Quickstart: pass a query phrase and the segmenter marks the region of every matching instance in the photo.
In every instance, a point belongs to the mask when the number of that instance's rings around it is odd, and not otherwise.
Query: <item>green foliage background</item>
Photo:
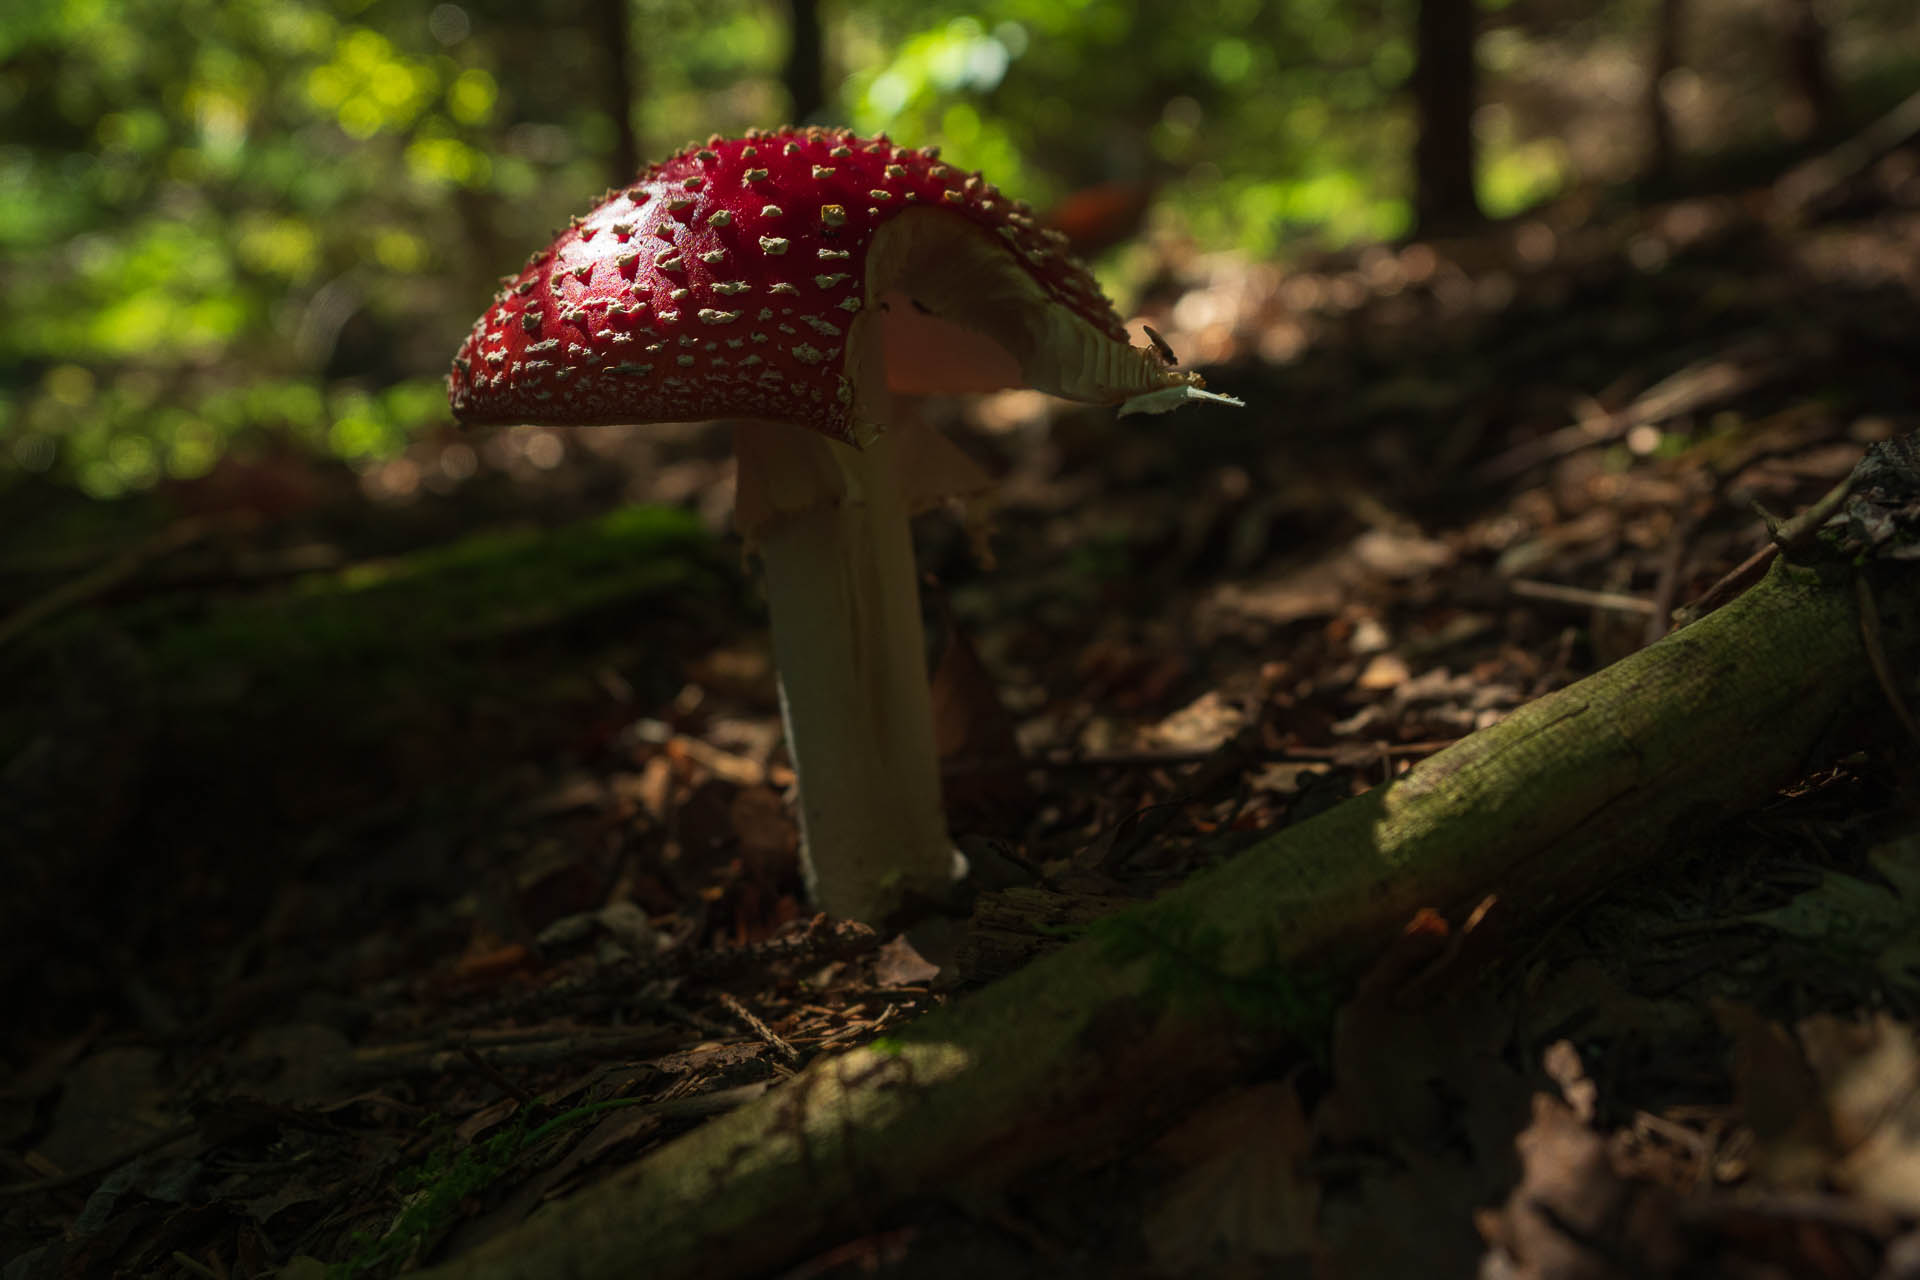
[[[228,451],[286,435],[346,460],[374,460],[447,425],[440,379],[447,355],[502,273],[610,182],[616,127],[598,5],[627,2],[634,28],[632,119],[648,157],[707,133],[777,123],[789,113],[779,73],[787,42],[787,6],[774,0],[475,0],[463,4],[365,0],[11,0],[0,24],[0,481],[43,473],[102,497],[205,474]],[[949,158],[1042,205],[1075,188],[1106,180],[1165,183],[1164,211],[1201,243],[1268,253],[1306,232],[1341,242],[1404,231],[1413,0],[1185,0],[1180,6],[1118,0],[828,0],[829,121],[945,146]],[[1654,0],[1621,0],[1571,13],[1499,8],[1481,50],[1495,77],[1524,70],[1544,30],[1594,47],[1637,40]],[[1491,129],[1483,182],[1491,213],[1515,209],[1555,189],[1569,169],[1554,139]]]

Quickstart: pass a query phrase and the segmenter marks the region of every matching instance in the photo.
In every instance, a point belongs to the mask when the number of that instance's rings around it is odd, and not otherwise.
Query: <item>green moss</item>
[[[1173,903],[1154,903],[1131,909],[1093,922],[1086,931],[1113,964],[1147,963],[1149,993],[1172,1003],[1214,1002],[1224,1006],[1233,1017],[1253,1025],[1277,1029],[1307,1045],[1324,1043],[1335,1005],[1332,993],[1322,984],[1301,976],[1275,958],[1244,972],[1230,972],[1222,960],[1228,939],[1224,930]]]
[[[139,759],[144,777],[192,762],[193,786],[220,784],[222,796],[258,790],[267,772],[318,772],[349,782],[376,774],[400,753],[421,762],[442,755],[455,770],[470,765],[481,747],[476,728],[505,750],[535,719],[528,710],[592,702],[591,672],[609,664],[629,673],[641,699],[669,696],[680,676],[667,650],[690,622],[734,626],[745,609],[737,560],[685,512],[662,508],[631,508],[566,528],[492,531],[449,545],[306,578],[250,596],[179,592],[102,603],[53,619],[0,652],[0,680],[37,690],[36,697],[0,704],[0,759],[10,759],[36,742],[133,741],[157,748]],[[49,831],[67,820],[52,810],[84,800],[84,789],[62,786],[20,802],[44,814]]]
[[[642,1099],[614,1099],[570,1109],[534,1125],[538,1108],[524,1108],[505,1128],[481,1142],[460,1148],[443,1142],[418,1165],[395,1174],[392,1188],[407,1200],[386,1233],[355,1233],[353,1257],[328,1268],[328,1280],[352,1280],[368,1274],[385,1274],[418,1252],[428,1240],[444,1231],[459,1215],[463,1202],[485,1191],[511,1170],[518,1157],[553,1137],[604,1111],[639,1105]]]
[[[350,667],[375,659],[435,656],[480,640],[537,631],[619,604],[685,591],[713,596],[725,588],[712,544],[690,514],[665,508],[630,508],[582,525],[554,531],[514,530],[475,535],[453,545],[314,577],[298,590],[270,598],[230,602],[195,622],[168,628],[156,637],[152,653],[160,675],[183,674],[225,659],[273,671],[287,666]]]

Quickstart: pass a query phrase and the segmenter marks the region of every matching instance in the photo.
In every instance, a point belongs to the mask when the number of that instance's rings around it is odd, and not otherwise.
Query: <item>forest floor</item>
[[[103,509],[42,488],[10,495],[0,589],[0,826],[12,843],[0,932],[9,1032],[0,1054],[0,1253],[7,1277],[379,1275],[460,1252],[838,1048],[863,1042],[1059,943],[984,892],[944,973],[901,941],[811,918],[802,900],[772,671],[751,576],[725,531],[732,493],[725,432],[705,427],[440,436],[360,475],[267,446],[147,502]],[[1755,505],[1790,514],[1845,477],[1867,444],[1920,428],[1920,151],[1895,150],[1787,223],[1771,186],[1636,205],[1577,200],[1478,235],[1269,265],[1163,245],[1144,313],[1184,359],[1249,406],[1125,420],[1015,392],[927,411],[1002,479],[990,569],[941,513],[921,524],[952,824],[974,856],[1028,880],[1063,923],[1144,898],[1663,635],[1672,615],[1766,543]],[[1366,984],[1347,994],[1335,1037],[1139,1144],[1008,1188],[998,1203],[920,1202],[849,1241],[795,1241],[792,1275],[1183,1274],[1883,1277],[1918,1273],[1920,1200],[1920,788],[1911,751],[1867,737],[1657,873],[1622,884],[1540,932],[1454,957],[1452,979],[1416,1002]]]

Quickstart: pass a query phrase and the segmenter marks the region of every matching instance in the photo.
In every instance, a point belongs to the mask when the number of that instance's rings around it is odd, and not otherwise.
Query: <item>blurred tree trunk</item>
[[[604,87],[606,96],[604,108],[614,123],[616,132],[614,151],[609,160],[612,170],[611,185],[621,186],[630,181],[640,168],[642,150],[633,119],[637,102],[628,0],[590,0],[592,21],[598,36],[597,42],[606,64]]]
[[[1784,0],[1787,94],[1781,125],[1789,137],[1828,136],[1837,131],[1840,120],[1839,102],[1831,67],[1827,28],[1815,0]]]
[[[1474,0],[1419,0],[1417,23],[1417,60],[1413,81],[1418,127],[1415,155],[1416,219],[1421,234],[1469,225],[1482,219],[1475,189],[1475,148],[1472,120],[1477,101],[1475,50],[1477,15]]]
[[[816,115],[825,104],[824,77],[824,39],[819,0],[788,0],[790,19],[790,41],[783,73],[783,82],[789,94],[793,121],[797,124],[806,123]]]
[[[1673,120],[1665,95],[1668,79],[1680,64],[1680,46],[1685,17],[1685,0],[1660,0],[1657,12],[1653,51],[1649,76],[1646,83],[1645,104],[1648,145],[1646,177],[1661,180],[1670,179],[1676,169],[1677,153]]]

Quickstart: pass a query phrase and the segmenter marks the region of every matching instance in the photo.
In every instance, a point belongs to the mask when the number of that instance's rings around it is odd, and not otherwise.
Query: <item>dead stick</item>
[[[1656,604],[1644,598],[1620,593],[1594,590],[1529,579],[1516,579],[1509,582],[1509,590],[1517,596],[1602,610],[1646,615],[1655,612]]]
[[[186,1122],[160,1132],[112,1156],[76,1171],[29,1182],[0,1187],[0,1198],[10,1198],[58,1190],[77,1185],[112,1171],[140,1157],[175,1143],[195,1133],[198,1128],[197,1122]]]
[[[524,1106],[532,1105],[537,1101],[532,1094],[508,1078],[492,1063],[470,1044],[463,1043],[459,1047],[460,1054],[497,1088]]]
[[[97,568],[65,583],[22,606],[0,623],[0,647],[4,647],[37,626],[65,611],[105,594],[132,577],[149,563],[189,546],[212,530],[216,522],[198,517],[189,517],[178,521],[148,539]]]
[[[1885,648],[1884,637],[1874,591],[1866,574],[1862,573],[1855,576],[1854,582],[1859,610],[1863,647],[1881,691],[1894,715],[1912,740],[1920,745],[1920,725],[1904,698]]]
[[[753,1033],[775,1050],[788,1066],[798,1066],[801,1057],[794,1046],[782,1038],[735,996],[727,992],[720,992],[719,1001]]]

